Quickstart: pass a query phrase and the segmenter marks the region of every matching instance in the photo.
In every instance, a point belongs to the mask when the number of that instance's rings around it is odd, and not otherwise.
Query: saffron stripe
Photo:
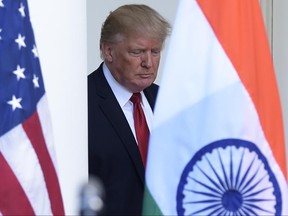
[[[0,171],[1,175],[0,180],[0,213],[4,215],[35,215],[35,213],[23,189],[19,183],[18,179],[16,177],[5,159],[2,154],[1,152],[0,155]]]
[[[203,0],[197,0],[198,3],[215,33],[224,50],[229,57],[237,72],[243,84],[247,90],[255,106],[266,138],[271,148],[275,158],[287,180],[284,132],[282,118],[282,114],[277,86],[272,60],[270,53],[264,25],[259,4],[259,0],[240,0],[236,1],[226,0],[211,1]]]
[[[33,115],[22,124],[24,129],[32,144],[34,148],[38,158],[44,177],[48,192],[51,203],[51,208],[54,215],[64,215],[64,209],[62,199],[61,192],[57,175],[55,168],[48,151],[44,137],[42,132],[38,114],[37,112],[34,112]]]

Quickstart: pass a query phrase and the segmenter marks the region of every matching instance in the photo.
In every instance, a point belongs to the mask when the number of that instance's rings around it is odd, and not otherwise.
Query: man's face
[[[112,44],[105,44],[104,47],[105,57],[105,61],[114,78],[122,85],[132,92],[139,92],[152,84],[156,78],[159,64],[160,60],[160,52],[162,48],[162,42],[147,36],[142,35],[140,36],[129,37],[127,38],[122,38],[118,43]]]

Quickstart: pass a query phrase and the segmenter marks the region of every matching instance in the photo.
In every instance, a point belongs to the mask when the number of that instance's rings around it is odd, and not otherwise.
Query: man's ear
[[[103,56],[105,60],[105,61],[112,62],[113,59],[112,54],[112,48],[111,44],[107,43],[102,43],[101,47],[102,45]]]

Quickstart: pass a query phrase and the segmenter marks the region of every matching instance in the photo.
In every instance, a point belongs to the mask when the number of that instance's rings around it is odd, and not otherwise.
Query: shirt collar
[[[104,62],[103,67],[103,69],[104,75],[108,82],[119,104],[122,108],[125,106],[125,105],[130,99],[132,95],[132,93],[128,91],[128,90],[118,83],[112,75],[106,64]]]

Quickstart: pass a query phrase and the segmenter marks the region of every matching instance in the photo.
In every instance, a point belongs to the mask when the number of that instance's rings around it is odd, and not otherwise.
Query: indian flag
[[[288,215],[288,198],[284,134],[279,96],[267,38],[258,0],[180,0],[171,38],[155,110],[155,121],[150,140],[146,176],[146,185],[143,215]]]

